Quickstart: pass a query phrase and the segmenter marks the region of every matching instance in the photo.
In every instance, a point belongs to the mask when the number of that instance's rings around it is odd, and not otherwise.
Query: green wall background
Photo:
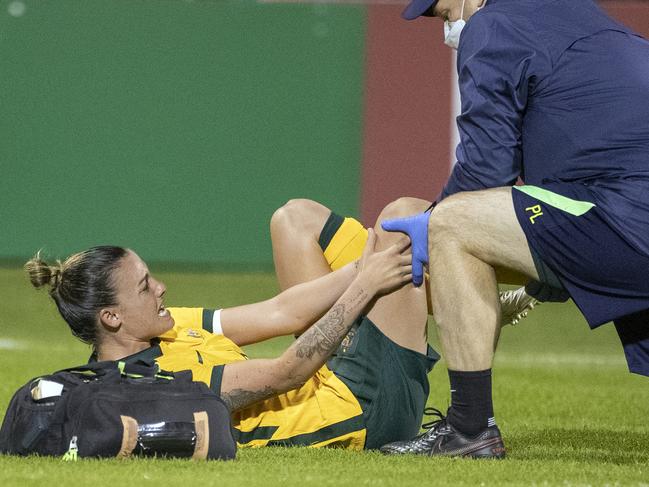
[[[358,214],[365,9],[355,6],[258,4],[252,1],[80,0],[24,0],[26,12],[18,17],[8,14],[8,0],[0,3],[0,169],[0,217],[2,221],[0,259],[26,258],[42,246],[48,256],[61,257],[92,245],[111,243],[131,247],[147,260],[200,264],[267,264],[271,262],[268,221],[274,209],[293,197],[316,198],[344,213]]]

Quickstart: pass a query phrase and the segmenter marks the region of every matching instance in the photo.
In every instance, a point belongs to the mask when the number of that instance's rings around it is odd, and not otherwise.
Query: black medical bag
[[[67,460],[74,460],[78,457],[113,457],[124,458],[133,456],[182,457],[198,459],[233,459],[237,453],[229,411],[224,402],[203,383],[193,382],[189,371],[173,373],[160,371],[156,364],[141,361],[136,363],[114,362],[99,362],[63,370],[31,380],[15,393],[9,405],[0,430],[0,453],[20,455],[36,454],[62,457]]]

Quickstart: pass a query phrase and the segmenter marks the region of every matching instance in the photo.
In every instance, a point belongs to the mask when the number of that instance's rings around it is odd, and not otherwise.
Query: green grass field
[[[240,451],[235,462],[198,462],[174,460],[82,460],[75,463],[63,463],[58,459],[0,457],[0,486],[55,485],[93,486],[194,485],[199,486],[382,485],[642,485],[649,486],[649,393],[647,378],[628,374],[622,351],[612,325],[591,332],[573,305],[544,304],[516,327],[504,329],[494,370],[496,418],[504,434],[509,456],[505,461],[384,457],[374,452],[274,448]],[[45,292],[35,292],[19,269],[0,268],[0,403],[1,416],[14,391],[32,376],[85,362],[89,349],[73,339]],[[220,307],[263,299],[277,291],[272,274],[246,274],[158,272],[168,286],[168,305]],[[445,410],[448,404],[448,383],[443,361],[430,374],[431,388],[430,404]],[[291,341],[287,337],[246,349],[252,357],[275,356]],[[434,328],[431,328],[431,343],[435,344]]]

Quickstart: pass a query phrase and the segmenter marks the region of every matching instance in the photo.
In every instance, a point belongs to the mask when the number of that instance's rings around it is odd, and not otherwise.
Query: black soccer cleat
[[[440,419],[422,426],[431,428],[411,440],[389,443],[380,448],[380,452],[389,455],[416,454],[420,455],[464,457],[491,459],[501,459],[505,457],[505,449],[500,432],[497,426],[488,427],[474,437],[468,437],[456,430],[439,411],[435,410]]]

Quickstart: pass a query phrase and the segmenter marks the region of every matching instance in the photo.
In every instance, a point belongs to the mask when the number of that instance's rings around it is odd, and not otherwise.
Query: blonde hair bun
[[[40,250],[35,256],[26,263],[24,267],[28,274],[30,281],[35,288],[40,288],[49,285],[52,289],[52,291],[56,289],[60,283],[63,271],[63,266],[61,262],[57,260],[57,265],[51,266],[40,257]]]

